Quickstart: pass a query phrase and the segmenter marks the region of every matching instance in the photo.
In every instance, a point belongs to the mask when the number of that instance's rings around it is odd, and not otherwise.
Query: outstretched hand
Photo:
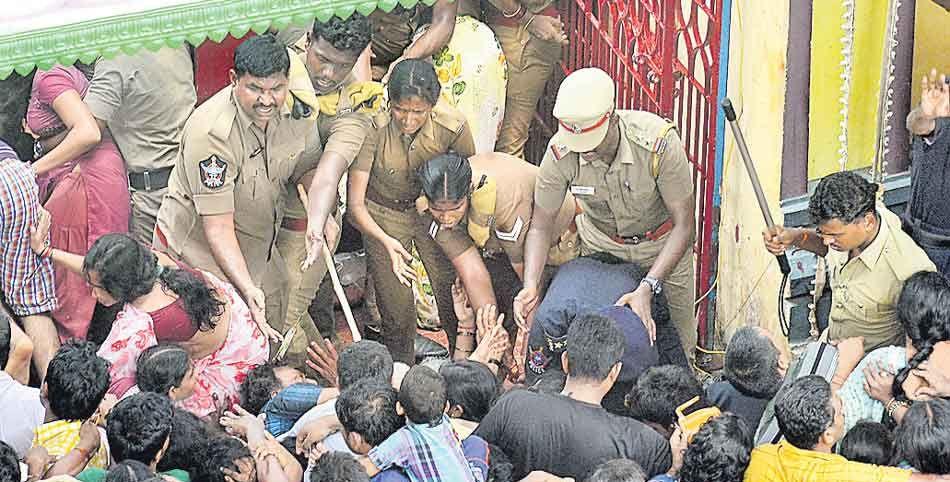
[[[38,254],[42,252],[50,245],[49,234],[51,223],[51,217],[50,213],[41,207],[39,210],[37,220],[30,228],[30,246],[34,253]]]
[[[266,319],[266,308],[265,293],[261,289],[254,286],[249,289],[244,295],[245,300],[251,313],[253,319],[262,333],[269,340],[274,343],[280,343],[283,339],[283,335],[272,327]]]
[[[219,421],[220,425],[225,429],[228,434],[247,440],[249,431],[256,430],[260,432],[265,431],[264,419],[265,415],[263,414],[255,416],[238,405],[234,405],[231,410],[225,411]]]
[[[307,192],[303,185],[297,183],[297,189],[300,200],[305,207],[308,220],[306,234],[306,254],[305,258],[301,264],[301,270],[306,272],[324,253],[324,247],[327,246],[327,240],[335,240],[341,228],[332,217],[328,217],[323,226],[318,225],[317,220],[313,219],[310,208],[309,199]]]
[[[323,343],[312,341],[307,350],[308,358],[306,365],[316,371],[319,375],[325,379],[330,386],[334,387],[338,387],[338,355],[335,348],[329,339],[325,339]]]
[[[947,83],[947,74],[940,74],[938,78],[937,69],[932,69],[929,74],[922,79],[921,108],[922,114],[931,119],[935,119],[941,117],[950,117],[950,84]]]

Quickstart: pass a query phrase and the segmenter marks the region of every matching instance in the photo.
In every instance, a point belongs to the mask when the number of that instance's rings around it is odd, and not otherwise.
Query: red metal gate
[[[700,299],[697,316],[701,345],[706,339],[708,297],[704,296],[710,288],[712,260],[713,199],[718,81],[720,69],[720,39],[722,20],[722,0],[561,0],[561,9],[570,40],[560,71],[556,72],[541,103],[529,150],[529,157],[538,162],[556,125],[550,115],[557,88],[565,74],[577,68],[592,66],[601,67],[617,81],[617,101],[620,108],[648,110],[674,121],[685,144],[688,156],[693,165],[696,200],[696,292]]]

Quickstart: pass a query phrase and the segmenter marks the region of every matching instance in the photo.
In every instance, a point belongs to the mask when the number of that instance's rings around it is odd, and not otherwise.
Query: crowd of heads
[[[569,327],[562,372],[547,373],[534,386],[504,388],[494,373],[481,363],[465,360],[413,366],[397,381],[393,359],[384,345],[366,340],[348,345],[339,351],[336,374],[340,392],[333,411],[340,424],[342,439],[353,455],[329,452],[310,467],[310,481],[361,481],[370,479],[359,460],[409,424],[435,426],[450,418],[478,424],[491,412],[498,398],[511,389],[557,394],[569,383],[609,389],[622,366],[623,337],[615,321],[598,314],[577,317]],[[743,327],[734,334],[725,353],[722,379],[749,396],[773,401],[775,421],[787,443],[802,450],[836,451],[848,460],[877,465],[906,464],[924,473],[950,473],[950,402],[940,399],[915,402],[895,429],[875,421],[864,420],[845,432],[842,400],[824,377],[811,375],[783,382],[786,361],[772,336],[758,327]],[[138,360],[137,384],[141,392],[120,400],[109,412],[104,427],[113,459],[119,462],[110,469],[107,480],[152,480],[156,472],[184,469],[194,480],[225,481],[221,468],[242,474],[254,470],[254,454],[244,442],[221,432],[215,425],[173,405],[192,389],[195,368],[184,349],[174,344],[160,344],[144,350]],[[738,414],[718,411],[687,436],[676,479],[683,482],[741,481],[752,456],[756,429]],[[626,395],[626,407],[619,415],[635,418],[667,438],[675,439],[685,428],[682,409],[692,412],[713,406],[700,382],[686,366],[662,365],[645,369]],[[109,363],[97,356],[94,344],[82,341],[66,342],[51,361],[42,392],[52,415],[63,420],[84,420],[93,416],[109,387]],[[946,323],[934,305],[945,305],[950,288],[940,274],[914,274],[900,298],[900,315],[911,343],[922,352],[948,337],[943,333]],[[242,385],[241,405],[255,415],[282,389],[305,381],[303,372],[282,365],[266,364],[253,368]],[[634,460],[617,459],[598,464],[589,472],[588,482],[646,481],[649,477]],[[501,448],[490,446],[492,481],[513,480],[513,464]],[[0,479],[16,478],[16,455],[6,444],[0,444]],[[9,349],[9,325],[0,322],[0,354]]]

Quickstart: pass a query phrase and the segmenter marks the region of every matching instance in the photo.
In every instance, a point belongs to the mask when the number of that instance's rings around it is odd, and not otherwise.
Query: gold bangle
[[[506,18],[514,18],[524,14],[524,6],[520,4],[519,4],[517,9],[511,14],[506,13],[508,12],[501,11],[502,15]]]

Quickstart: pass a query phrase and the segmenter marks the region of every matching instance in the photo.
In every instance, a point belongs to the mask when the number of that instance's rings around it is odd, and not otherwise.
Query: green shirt
[[[101,482],[105,480],[108,473],[108,471],[98,468],[87,468],[75,477],[81,482]],[[191,482],[188,472],[179,469],[175,469],[165,472],[161,472],[157,475],[166,475],[176,479],[182,482]]]

